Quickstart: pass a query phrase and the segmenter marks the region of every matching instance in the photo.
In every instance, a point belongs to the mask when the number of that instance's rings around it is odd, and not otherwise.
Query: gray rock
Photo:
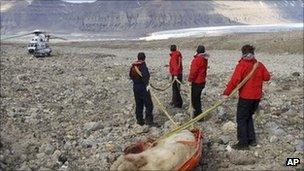
[[[248,154],[244,153],[241,151],[231,151],[229,155],[230,162],[231,162],[236,165],[249,165],[254,164],[256,163],[256,159],[252,154]]]
[[[23,113],[19,112],[9,112],[8,115],[14,118],[21,117],[19,116],[25,115]]]
[[[151,127],[149,131],[151,136],[156,138],[159,137],[160,137],[160,130],[159,129],[155,127]]]
[[[58,158],[58,161],[62,163],[62,164],[66,164],[65,163],[68,159],[65,154],[60,154]]]
[[[222,126],[222,128],[223,132],[227,133],[231,133],[236,131],[236,124],[231,121],[230,121],[226,123]]]
[[[298,72],[294,72],[293,71],[292,76],[297,77],[301,76],[300,75],[300,73]]]
[[[279,136],[280,135],[284,135],[287,133],[282,129],[274,122],[270,122],[268,123],[267,124],[267,125],[269,129],[271,135],[274,135],[272,134]]]
[[[297,115],[298,111],[297,113],[296,111],[292,109],[288,109],[283,115],[287,115],[288,117],[292,117]]]
[[[133,130],[136,134],[147,133],[149,131],[149,127],[146,125],[141,126],[137,124],[136,124],[133,129]]]
[[[27,162],[24,162],[19,169],[16,170],[25,171],[31,171],[32,169],[25,163]]]
[[[42,160],[45,156],[45,153],[39,153],[36,155],[37,159],[38,159]]]
[[[62,147],[66,150],[68,150],[72,148],[72,144],[68,141],[64,144],[64,147]]]
[[[66,163],[62,165],[59,169],[59,171],[64,171],[69,170],[68,163],[67,165],[68,162],[69,161],[65,162]]]
[[[222,120],[222,121],[226,121],[228,119],[228,115],[226,109],[224,107],[220,106],[219,108],[218,106],[217,113],[218,118]]]
[[[166,121],[162,127],[162,130],[163,128],[164,132],[168,132],[167,131],[172,129],[174,126],[171,122],[172,121]]]
[[[101,123],[102,122],[87,122],[89,123],[85,123],[84,126],[84,130],[88,132],[95,131],[99,129],[102,129],[103,127]]]
[[[12,89],[15,91],[27,91],[28,90],[25,85],[24,85],[21,83],[16,83],[14,80],[11,85]]]
[[[53,153],[55,149],[51,144],[47,144],[45,148],[45,154],[49,155],[53,154]]]
[[[107,134],[112,131],[112,127],[106,127],[102,130],[104,134]]]
[[[271,142],[269,143],[273,143],[278,141],[278,137],[275,135],[273,135],[271,136],[269,141]]]
[[[81,139],[80,138],[79,143],[83,148],[90,148],[94,145],[96,145],[96,142],[94,140],[88,139]]]
[[[220,151],[225,151],[226,150],[226,146],[224,145],[220,145],[216,148]]]
[[[298,140],[294,143],[296,144],[295,149],[296,151],[303,152],[304,148],[304,141],[302,140]]]
[[[221,142],[220,143],[224,144],[228,144],[229,142],[230,137],[229,136],[221,135],[220,138]]]
[[[179,123],[183,123],[188,116],[187,114],[183,113],[178,113],[174,115],[173,119],[174,121]]]

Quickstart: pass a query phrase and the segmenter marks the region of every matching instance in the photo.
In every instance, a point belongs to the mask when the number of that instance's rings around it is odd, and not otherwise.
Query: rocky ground
[[[1,42],[1,125],[0,166],[1,170],[27,170],[60,169],[64,170],[89,169],[107,170],[125,147],[135,141],[149,137],[157,138],[170,129],[171,125],[155,102],[154,116],[156,121],[161,127],[138,130],[135,124],[133,95],[131,82],[128,78],[129,67],[139,51],[144,51],[147,56],[147,64],[151,73],[151,83],[160,86],[167,84],[170,79],[166,65],[168,61],[168,47],[170,43],[177,42],[184,57],[184,78],[187,78],[189,65],[196,45],[201,42],[207,45],[207,50],[210,55],[208,74],[208,81],[202,97],[204,110],[211,107],[219,98],[240,56],[240,45],[245,42],[251,42],[258,47],[256,53],[257,59],[263,62],[271,73],[272,77],[271,81],[265,84],[265,93],[255,120],[256,131],[258,142],[258,147],[251,147],[249,151],[239,151],[231,150],[231,145],[236,142],[235,118],[237,97],[233,98],[215,111],[203,122],[196,124],[204,133],[203,145],[204,149],[202,160],[197,170],[203,169],[207,170],[220,169],[238,170],[251,169],[259,170],[266,169],[284,170],[295,168],[285,166],[286,157],[299,157],[302,163],[297,168],[303,168],[303,95],[303,34],[293,33],[258,34],[247,36],[241,35],[207,38],[185,39],[185,43],[180,39],[149,42],[79,42],[59,44],[53,44],[53,56],[46,58],[35,59],[26,53],[26,44],[7,43]],[[154,92],[164,104],[174,119],[182,123],[189,119],[189,115],[187,111],[189,104],[188,87],[183,86],[182,96],[184,101],[183,109],[173,109],[168,105],[172,94],[170,89],[164,92]],[[140,135],[137,131],[144,131]],[[277,49],[278,44],[282,45]]]

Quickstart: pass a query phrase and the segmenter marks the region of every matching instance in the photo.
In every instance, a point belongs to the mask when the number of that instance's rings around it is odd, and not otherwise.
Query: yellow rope
[[[156,101],[161,109],[169,119],[174,125],[176,128],[178,125],[172,118],[169,114],[167,110],[166,110],[164,106],[160,101],[150,89],[150,92],[153,97]]]
[[[155,99],[162,110],[168,118],[174,125],[176,128],[178,125],[176,123],[169,114],[162,103],[160,101],[150,89],[150,92],[154,99]],[[142,77],[142,73],[140,71],[137,66],[134,66],[136,72]],[[171,84],[177,79],[173,79],[172,83],[170,83],[170,87],[171,85]]]
[[[160,91],[164,91],[171,87],[175,80],[173,79],[170,83],[163,88],[159,88],[151,84],[149,85],[154,89]]]
[[[208,109],[204,112],[194,118],[190,120],[184,124],[176,128],[175,128],[166,134],[161,137],[160,139],[161,139],[165,138],[182,130],[186,129],[192,125],[196,122],[202,119],[207,116],[209,112],[213,111],[215,109],[223,103],[230,97],[234,95],[251,77],[254,73],[256,69],[258,66],[259,62],[256,62],[253,67],[253,68],[250,72],[237,86],[231,93],[226,100],[221,100],[215,103],[212,107]]]
[[[226,100],[221,100],[215,103],[212,107],[208,109],[204,112],[200,114],[194,118],[189,120],[189,121],[184,124],[180,126],[177,126],[177,125],[171,117],[157,97],[156,97],[154,93],[151,93],[154,98],[158,103],[161,108],[169,119],[175,126],[177,128],[175,128],[166,134],[162,136],[159,140],[167,137],[180,131],[189,128],[191,125],[193,128],[193,124],[199,120],[200,120],[207,116],[209,112],[213,111],[215,109],[222,104],[229,98],[235,94],[251,77],[254,73],[256,69],[258,66],[259,62],[256,62],[253,67],[253,68],[247,76],[243,79],[231,93]],[[142,77],[142,75],[138,68],[135,65],[135,69],[138,74]],[[176,81],[180,84],[184,84],[178,80],[175,78],[174,78],[171,84],[175,81]],[[190,97],[191,99],[191,95],[190,93]],[[190,91],[191,93],[191,90]]]

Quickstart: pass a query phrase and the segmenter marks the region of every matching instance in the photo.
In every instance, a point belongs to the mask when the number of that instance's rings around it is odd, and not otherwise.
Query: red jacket
[[[206,82],[206,78],[207,72],[208,61],[207,57],[206,57],[202,54],[196,54],[194,57],[194,58],[191,63],[190,72],[188,79],[189,82],[193,82],[199,84],[205,83]]]
[[[171,57],[170,58],[169,66],[170,66],[169,68],[170,74],[174,76],[179,76],[177,75],[182,74],[183,67],[182,66],[182,56],[180,52],[176,50],[177,51],[175,51],[171,53],[170,54]]]
[[[239,89],[239,97],[243,98],[244,99],[250,99],[259,100],[262,96],[262,91],[263,81],[269,81],[270,79],[270,75],[265,66],[260,62],[255,72],[249,80],[245,83],[243,87]],[[236,67],[231,79],[228,84],[223,94],[226,95],[230,95],[230,94],[235,87],[241,82],[252,69],[255,62],[257,62],[256,58],[250,59],[244,59],[242,58]]]

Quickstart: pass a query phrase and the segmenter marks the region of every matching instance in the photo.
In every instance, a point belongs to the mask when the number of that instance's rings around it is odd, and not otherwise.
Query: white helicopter
[[[67,40],[67,39],[60,37],[54,36],[46,33],[46,32],[38,30],[35,30],[32,32],[20,35],[12,36],[1,39],[1,40],[5,40],[14,38],[26,36],[32,34],[34,34],[34,36],[30,41],[28,44],[27,49],[28,49],[28,53],[32,54],[36,57],[43,57],[50,56],[52,51],[48,44],[50,38],[51,39],[56,39]]]

